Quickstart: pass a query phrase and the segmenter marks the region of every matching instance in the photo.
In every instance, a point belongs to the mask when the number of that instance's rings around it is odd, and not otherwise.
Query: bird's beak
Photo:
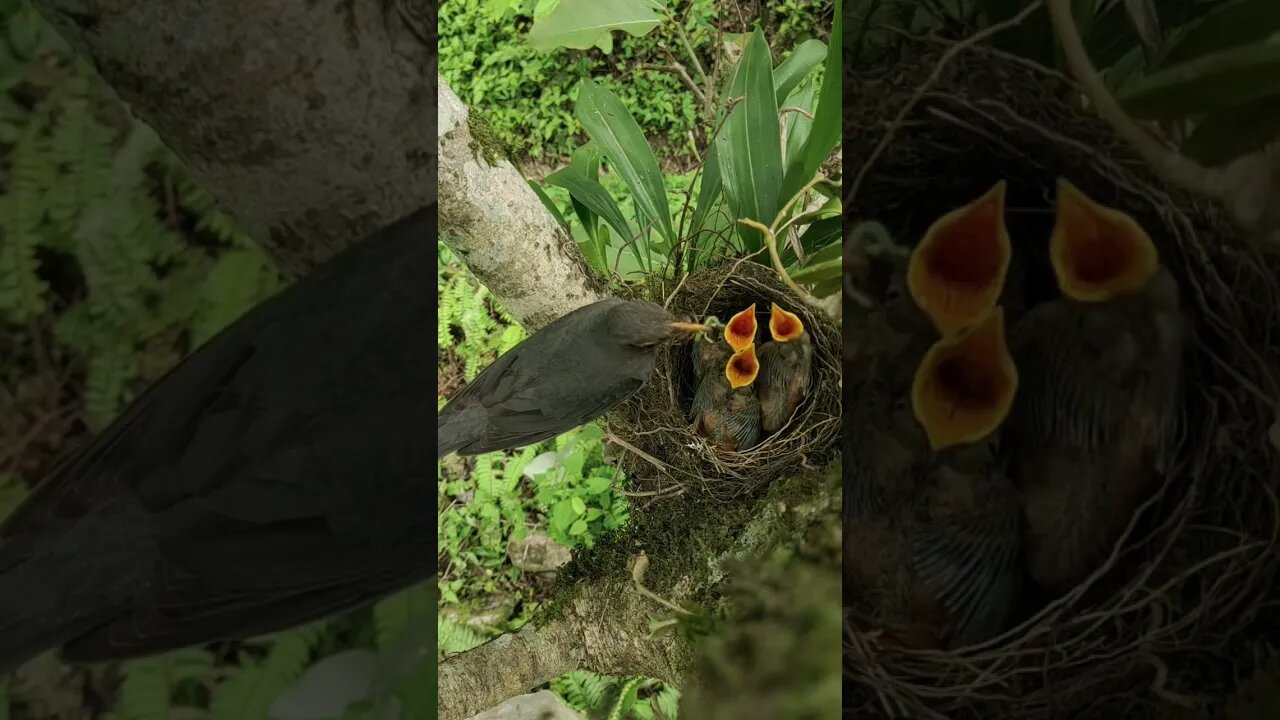
[[[683,332],[693,334],[708,333],[714,331],[711,326],[703,324],[679,322],[670,322],[669,327],[674,331]]]
[[[757,331],[756,314],[756,306],[754,303],[746,309],[734,315],[725,326],[724,335],[726,342],[736,351],[741,350],[750,344],[754,343]]]
[[[1133,218],[1123,212],[1097,204],[1065,179],[1059,179],[1057,186],[1057,209],[1055,223],[1050,242],[1050,257],[1060,289],[1066,297],[1083,302],[1099,302],[1142,289],[1157,271],[1158,253],[1150,237]]]
[[[980,318],[995,305],[1002,291],[1011,258],[1011,245],[1004,218],[1005,210],[1006,182],[1002,179],[986,193],[971,203],[947,213],[933,223],[911,254],[907,276],[909,291],[916,304],[928,315],[939,332],[944,337],[954,334]]]
[[[1010,411],[1018,383],[1018,375],[1006,343],[1003,309],[997,305],[975,324],[958,335],[942,338],[928,350],[916,372],[912,389],[912,407],[916,418],[923,428],[934,451],[982,439],[998,428]]]
[[[755,351],[754,341],[736,351],[726,364],[725,375],[733,389],[748,386],[753,383],[759,373],[759,364]]]
[[[799,338],[804,332],[804,325],[798,316],[783,309],[774,302],[771,308],[770,322],[769,326],[771,335],[774,340],[780,342],[787,342]]]

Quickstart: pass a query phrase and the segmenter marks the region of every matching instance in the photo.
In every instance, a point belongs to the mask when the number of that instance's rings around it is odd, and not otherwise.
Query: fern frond
[[[451,621],[441,616],[438,616],[437,630],[438,648],[441,654],[455,654],[465,652],[483,643],[483,638],[468,627]]]
[[[96,432],[106,427],[120,411],[127,384],[136,374],[136,358],[131,346],[117,346],[104,348],[89,358],[84,391],[84,406],[86,421],[92,431]]]
[[[267,657],[261,662],[245,661],[216,689],[211,708],[211,720],[267,720],[270,707],[273,701],[302,674],[311,661],[312,650],[323,635],[323,625],[314,624],[277,634]]]
[[[388,648],[403,633],[415,619],[436,611],[436,586],[433,580],[410,588],[390,596],[376,604],[373,609],[373,618],[378,647]]]

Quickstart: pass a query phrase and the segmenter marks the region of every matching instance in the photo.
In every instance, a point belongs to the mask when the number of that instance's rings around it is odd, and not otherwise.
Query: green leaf
[[[774,82],[779,106],[789,96],[794,89],[823,59],[827,51],[826,45],[820,41],[813,39],[808,39],[799,46],[782,62],[774,70]]]
[[[789,159],[785,178],[782,185],[780,202],[785,203],[809,182],[840,141],[842,122],[841,76],[842,0],[836,0],[832,41],[828,50],[823,80],[812,126],[802,151]]]
[[[726,199],[735,218],[749,218],[768,225],[772,222],[778,207],[782,168],[778,107],[773,82],[769,49],[761,31],[757,29],[751,36],[735,74],[730,97],[740,99],[728,116],[714,143],[721,169]],[[739,231],[750,251],[759,248],[763,241],[758,231],[739,225]]]
[[[1182,148],[1183,152],[1203,164],[1211,166],[1222,165],[1236,158],[1261,149],[1268,143],[1280,138],[1280,94],[1275,94],[1246,105],[1208,115],[1199,122]]]
[[[601,148],[611,164],[631,190],[644,223],[655,221],[662,236],[671,242],[675,240],[661,172],[656,159],[639,126],[618,97],[612,92],[597,85],[588,78],[584,78],[581,83],[575,108],[576,115],[591,137]]]
[[[569,528],[567,533],[571,536],[576,536],[584,534],[587,531],[588,527],[587,521],[583,519],[577,519]]]
[[[557,204],[548,196],[543,188],[535,181],[531,180],[527,180],[527,182],[546,208],[561,226],[568,229],[569,224]]]
[[[1134,84],[1118,98],[1134,114],[1143,118],[1168,120],[1185,118],[1199,114],[1243,106],[1280,92],[1280,39],[1262,44],[1228,50],[1159,71]]]
[[[1107,69],[1136,47],[1141,54],[1141,41],[1127,13],[1124,2],[1113,2],[1093,19],[1086,42],[1090,57],[1099,69]],[[1212,8],[1213,4],[1202,0],[1160,0],[1158,9],[1162,25],[1167,28],[1177,28],[1199,17]]]
[[[546,51],[561,47],[580,49],[598,47],[607,54],[612,51],[614,31],[623,31],[638,37],[647,34],[659,24],[659,18],[650,0],[561,0],[560,4],[549,14],[536,20],[528,36],[529,44],[537,50]]]
[[[1280,31],[1280,3],[1275,0],[1232,0],[1215,7],[1199,19],[1180,28],[1169,41],[1164,52],[1156,63],[1156,67],[1163,68],[1190,61],[1226,49],[1263,42],[1271,35]]]
[[[802,152],[812,127],[813,120],[801,113],[792,111],[782,115],[786,151],[783,157],[788,160],[795,157]],[[799,108],[811,113],[814,109],[815,100],[818,91],[815,82],[805,82],[795,94],[788,98],[787,107]]]
[[[800,244],[806,255],[806,262],[811,261],[811,256],[822,248],[834,244],[839,245],[843,235],[843,219],[839,217],[829,217],[818,220],[807,227],[800,236]],[[785,265],[789,266],[795,262],[797,258],[795,252],[787,242],[780,250],[780,258]]]
[[[707,152],[700,182],[700,186],[689,234],[695,234],[702,228],[708,214],[717,202],[721,193],[722,188],[719,164],[714,143]]]
[[[808,263],[798,271],[791,274],[792,280],[797,283],[812,284],[840,277],[842,272],[843,264],[842,258],[812,263]]]
[[[586,487],[588,493],[594,495],[605,493],[612,487],[612,479],[608,477],[594,476],[587,480]]]
[[[571,165],[593,181],[598,181],[601,162],[601,154],[598,146],[592,142],[587,142],[575,149],[571,158]],[[572,204],[579,219],[591,239],[597,241],[598,232],[597,215],[577,199],[573,197]]]
[[[585,502],[578,496],[573,496],[570,501],[571,502],[571,506],[575,514],[579,516],[585,514],[586,510]]]
[[[559,501],[554,505],[549,519],[552,527],[562,530],[566,529],[577,519],[577,515],[573,510],[572,505],[567,499]]]
[[[617,204],[601,184],[584,173],[577,167],[570,165],[555,171],[546,177],[546,183],[565,188],[576,201],[582,204],[590,211],[602,218],[621,235],[630,238],[634,234]]]

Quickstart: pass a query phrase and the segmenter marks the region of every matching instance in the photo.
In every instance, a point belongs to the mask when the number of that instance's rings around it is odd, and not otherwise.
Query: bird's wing
[[[1013,613],[1021,584],[1020,557],[1021,519],[1015,497],[992,498],[984,513],[966,518],[952,518],[918,524],[913,539],[913,561],[922,581],[935,591],[947,612],[952,647],[961,647],[986,640],[1004,631]]]
[[[130,527],[146,540],[127,550],[150,577],[123,601],[116,595],[106,618],[101,607],[75,610],[90,613],[102,623],[70,647],[79,658],[110,657],[131,648],[143,652],[227,637],[243,637],[303,622],[405,583],[404,568],[429,573],[435,558],[426,561],[425,518],[395,518],[399,507],[421,511],[428,501],[425,478],[412,482],[427,464],[425,392],[430,383],[422,360],[429,355],[421,328],[434,304],[421,292],[420,281],[432,258],[424,239],[434,230],[434,208],[427,208],[381,235],[361,242],[228,328],[171,371],[91,444],[40,485],[0,530],[0,548],[30,549],[12,565],[57,558],[68,532],[113,507],[135,508],[142,520]],[[422,551],[410,560],[393,550],[402,546]],[[8,568],[0,568],[0,585],[8,578]]]
[[[1096,447],[1104,441],[1107,428],[1106,418],[1115,417],[1116,405],[1124,397],[1119,388],[1105,388],[1106,380],[1089,369],[1098,365],[1095,350],[1084,341],[1081,333],[1079,311],[1059,301],[1037,305],[1020,322],[1011,341],[1011,351],[1019,371],[1019,386],[1010,419],[1005,425],[1025,445],[1057,442],[1083,447]]]
[[[531,381],[520,381],[526,390],[489,409],[489,424],[487,433],[481,438],[463,447],[460,451],[469,454],[477,454],[501,449],[527,446],[558,435],[597,419],[624,401],[642,386],[643,381],[634,377],[623,377],[592,394],[577,393],[570,404],[540,392],[542,386]]]

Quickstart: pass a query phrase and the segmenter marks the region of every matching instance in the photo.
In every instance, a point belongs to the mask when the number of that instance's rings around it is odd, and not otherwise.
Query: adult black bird
[[[58,467],[0,527],[0,673],[57,646],[68,662],[93,662],[135,657],[223,639],[242,639],[294,626],[369,603],[434,575],[436,551],[431,509],[435,492],[424,434],[431,387],[429,326],[436,303],[427,281],[435,266],[436,209],[432,203],[357,243],[234,323],[170,371],[88,446]]]
[[[527,446],[558,435],[600,417],[636,392],[653,374],[657,348],[673,340],[678,332],[699,333],[712,329],[705,325],[679,322],[662,307],[648,301],[607,298],[567,313],[529,337],[500,357],[456,394],[438,415],[438,458],[453,452],[469,455]]]

